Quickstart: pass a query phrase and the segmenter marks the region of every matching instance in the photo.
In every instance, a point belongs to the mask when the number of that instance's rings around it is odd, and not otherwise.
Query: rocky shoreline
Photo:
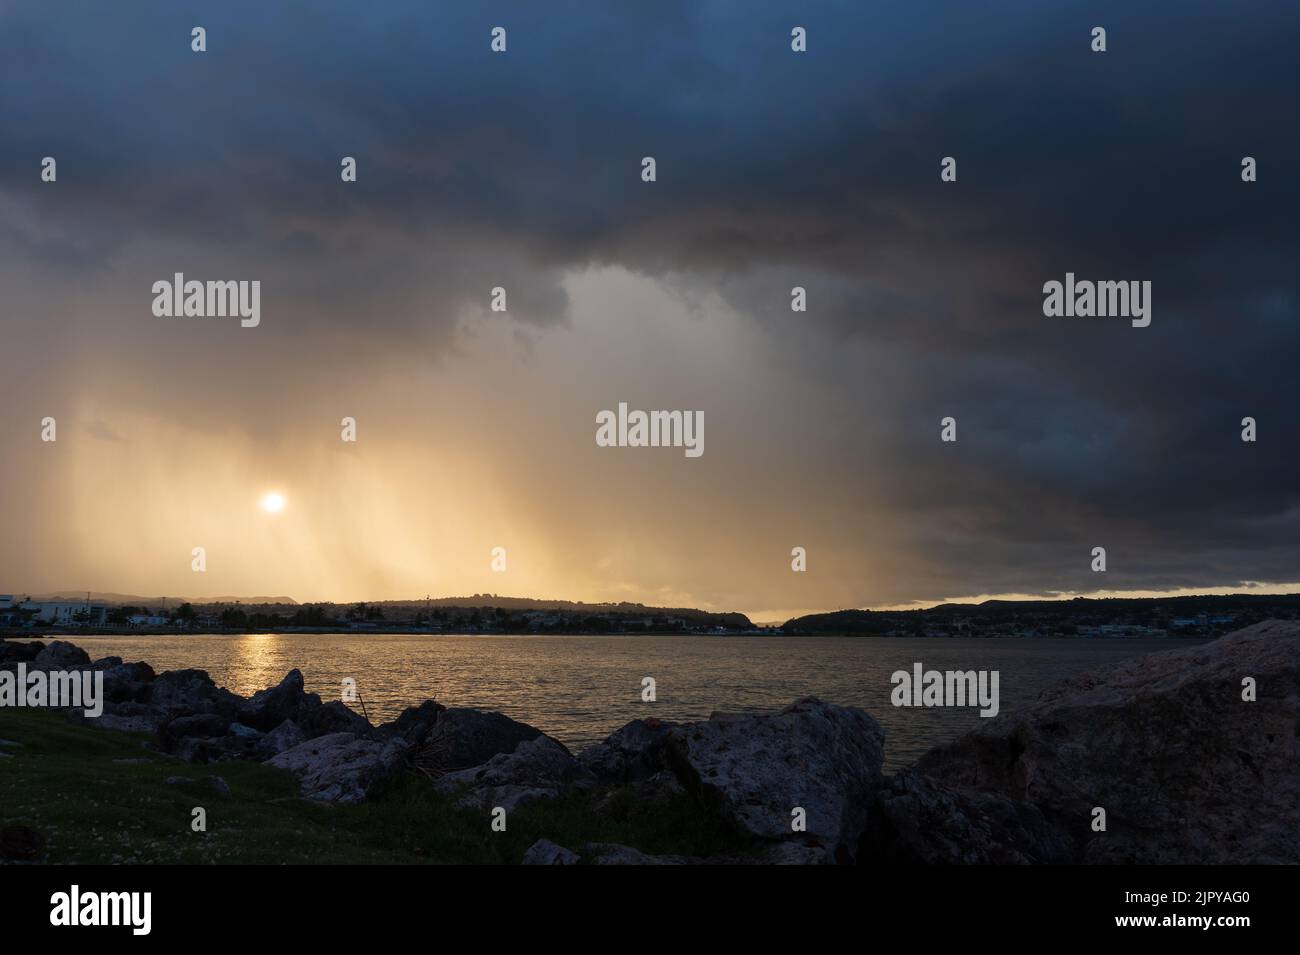
[[[195,764],[249,759],[294,773],[303,799],[349,806],[379,795],[396,777],[413,774],[459,805],[490,814],[581,792],[597,810],[609,799],[632,799],[652,813],[657,799],[682,797],[735,833],[745,852],[709,858],[645,854],[636,847],[603,843],[563,846],[542,838],[526,852],[525,864],[861,864],[1300,863],[1300,624],[1267,621],[1202,645],[1158,652],[1090,671],[1047,688],[1034,705],[1001,715],[889,777],[881,772],[886,742],[880,726],[866,711],[807,698],[771,714],[718,714],[694,724],[638,719],[576,755],[541,730],[496,713],[426,702],[377,727],[341,703],[306,692],[298,669],[276,685],[244,699],[218,686],[200,669],[165,672],[112,657],[94,661],[73,643],[0,643],[0,670],[94,670],[104,675],[104,714],[87,725],[150,734],[155,750]],[[1255,699],[1244,699],[1245,680],[1253,681]],[[1097,829],[1098,810],[1104,810],[1105,830]]]

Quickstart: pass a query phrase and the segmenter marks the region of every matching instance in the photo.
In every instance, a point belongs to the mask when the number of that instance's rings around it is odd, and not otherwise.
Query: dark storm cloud
[[[810,378],[825,376],[805,338],[832,338],[850,349],[888,349],[908,372],[886,392],[862,374],[839,379],[848,418],[868,407],[894,419],[824,450],[828,461],[845,468],[887,465],[882,505],[914,518],[928,572],[908,584],[912,595],[1097,586],[1079,553],[1106,542],[1130,556],[1113,586],[1195,586],[1300,577],[1296,537],[1298,281],[1297,90],[1293,75],[1300,11],[1293,3],[1223,4],[682,3],[277,4],[61,6],[57,24],[36,4],[8,10],[0,30],[3,224],[0,233],[7,277],[30,273],[124,292],[180,267],[178,249],[211,270],[257,274],[286,306],[286,319],[267,333],[292,337],[308,355],[345,350],[378,358],[417,339],[442,349],[464,310],[481,310],[493,285],[510,288],[511,317],[537,330],[565,321],[564,272],[593,264],[613,264],[718,294],[787,345],[788,360]],[[1043,318],[1041,285],[1070,271],[1087,278],[1152,280],[1153,324]],[[59,157],[61,208],[42,193],[35,165],[44,154]],[[959,445],[936,448],[939,416],[959,418]],[[1245,446],[1237,437],[1243,415],[1259,417],[1262,442]],[[809,28],[810,53],[789,54],[789,26]],[[508,27],[510,53],[490,54],[488,29]],[[809,288],[810,312],[791,316],[789,288]],[[358,157],[359,182],[340,187],[341,156]],[[1259,158],[1260,182],[1239,182],[1241,156]],[[189,28],[207,27],[209,53],[189,53]],[[939,157],[957,157],[959,182],[939,183]],[[1109,53],[1088,51],[1092,26],[1109,28]],[[639,182],[641,156],[658,159],[658,183]]]

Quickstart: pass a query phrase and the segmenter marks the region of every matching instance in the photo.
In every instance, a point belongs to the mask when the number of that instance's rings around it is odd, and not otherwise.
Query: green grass
[[[18,741],[20,747],[0,746],[0,795],[0,826],[23,825],[37,829],[45,838],[44,863],[309,864],[518,863],[529,845],[543,837],[573,849],[585,842],[619,842],[652,853],[706,855],[743,849],[736,839],[700,812],[686,795],[649,804],[619,792],[598,813],[589,798],[579,795],[519,808],[509,814],[506,833],[492,832],[488,814],[458,808],[414,774],[401,777],[367,803],[352,807],[325,806],[298,798],[296,779],[286,771],[239,760],[199,766],[170,758],[153,749],[147,737],[80,726],[49,710],[0,709],[0,739]],[[232,792],[227,796],[206,790],[201,781],[213,775],[223,778]],[[198,805],[207,810],[207,832],[191,831],[191,810]],[[168,777],[194,779],[193,787],[165,783]]]

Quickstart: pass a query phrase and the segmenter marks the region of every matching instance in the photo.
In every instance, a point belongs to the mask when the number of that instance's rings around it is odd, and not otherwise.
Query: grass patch
[[[583,842],[618,842],[652,853],[708,855],[742,849],[736,838],[701,812],[687,795],[657,800],[652,804],[618,792],[597,812],[590,797],[579,795],[522,807],[509,814],[506,833],[492,832],[487,814],[458,808],[415,774],[402,777],[371,801],[356,807],[329,807],[298,798],[296,779],[287,771],[240,760],[197,766],[158,753],[147,736],[93,729],[49,710],[0,709],[0,739],[18,742],[18,746],[1,745],[0,778],[0,826],[23,825],[37,829],[47,841],[41,861],[53,863],[305,864],[518,863],[529,845],[543,837],[575,850]],[[207,809],[207,832],[191,831],[192,808]],[[231,791],[221,796],[203,783],[210,776],[221,776]],[[192,781],[183,785],[165,782],[173,776]]]

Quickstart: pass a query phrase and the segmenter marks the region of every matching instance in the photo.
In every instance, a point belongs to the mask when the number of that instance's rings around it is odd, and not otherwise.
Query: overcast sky
[[[738,609],[767,620],[798,611],[988,595],[1284,587],[1300,579],[1300,308],[1298,5],[1291,3],[1053,3],[391,2],[313,3],[9,3],[0,10],[0,591],[86,589],[153,594],[275,594],[341,600],[489,593]],[[261,281],[261,323],[154,317],[151,286],[179,271],[189,278]],[[1152,282],[1152,321],[1044,317],[1042,285],[1070,271],[1082,278]],[[703,411],[705,450],[596,447],[595,414],[623,400],[632,408]],[[807,27],[808,53],[790,51],[791,27]],[[285,495],[280,515],[257,506],[269,490]],[[1241,182],[1241,157],[1258,159],[1258,182]],[[488,310],[492,287],[507,289],[508,312]],[[358,181],[341,182],[341,157],[357,157]],[[956,157],[958,181],[940,182],[941,157]],[[1107,27],[1107,53],[1090,51],[1092,27]],[[207,28],[207,53],[191,52],[192,27]],[[357,418],[358,441],[340,441],[342,417]],[[808,572],[791,572],[793,546],[807,548]],[[492,27],[507,28],[507,52],[490,51]],[[940,442],[942,417],[957,419],[957,442]],[[794,285],[807,288],[808,311],[790,311]],[[57,158],[57,182],[39,180],[44,156]],[[506,547],[507,571],[491,571],[490,548]],[[1107,573],[1090,570],[1094,546],[1107,548]],[[57,442],[40,441],[43,417],[57,419]],[[1240,440],[1244,416],[1257,418],[1258,441]],[[641,181],[643,156],[656,157],[657,182]],[[207,573],[190,570],[195,546],[207,549]]]

